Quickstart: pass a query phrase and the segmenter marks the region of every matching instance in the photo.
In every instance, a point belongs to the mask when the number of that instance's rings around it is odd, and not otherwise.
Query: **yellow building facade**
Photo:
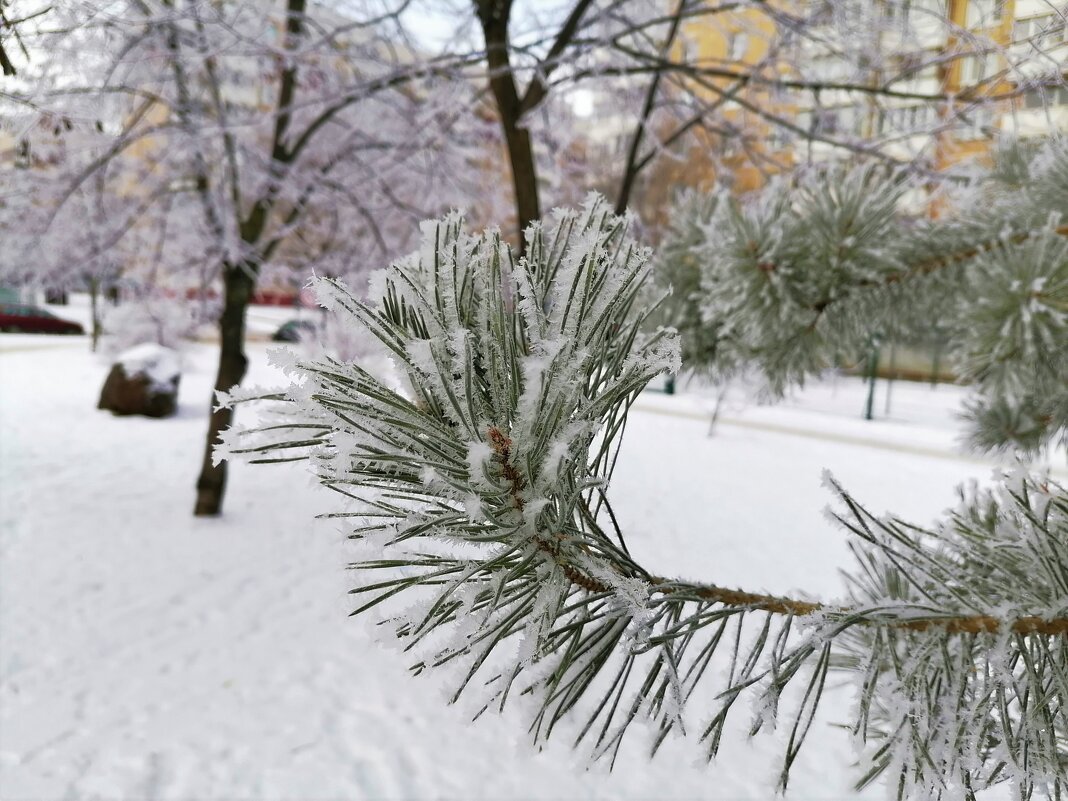
[[[792,42],[782,23],[785,14],[818,13],[817,1],[806,4],[781,0],[774,5],[700,15],[687,22],[674,56],[696,66],[698,77],[686,78],[684,91],[713,111],[720,130],[703,129],[693,150],[710,149],[703,157],[697,153],[686,171],[688,185],[702,186],[720,180],[741,193],[761,186],[770,176],[803,163],[824,161],[872,148],[901,161],[919,161],[937,171],[974,163],[987,163],[998,135],[1041,136],[1062,128],[1068,96],[1061,77],[1066,61],[1065,7],[1058,10],[1044,0],[870,0],[839,4],[827,15],[827,42],[821,41],[819,24],[802,40]],[[859,41],[845,43],[854,49],[847,59],[832,43],[853,25]],[[888,85],[899,95],[843,89],[842,87]],[[814,83],[829,87],[812,92]]]

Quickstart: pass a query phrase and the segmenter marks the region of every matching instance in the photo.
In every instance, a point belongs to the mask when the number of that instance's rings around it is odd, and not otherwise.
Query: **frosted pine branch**
[[[836,168],[804,175],[788,186],[776,184],[740,203],[721,191],[713,196],[683,196],[658,260],[658,271],[691,290],[672,297],[665,312],[680,328],[689,370],[726,376],[742,368],[756,368],[774,396],[833,366],[860,362],[874,338],[921,346],[935,329],[950,343],[953,368],[975,391],[969,406],[971,444],[982,449],[1035,451],[1068,437],[1068,407],[1063,389],[1068,380],[1068,230],[1061,211],[1068,207],[1068,148],[1057,139],[1029,161],[1013,151],[1002,154],[1002,161],[1015,161],[1013,172],[1003,168],[975,182],[968,197],[933,220],[915,199],[919,188],[906,175],[872,167]]]
[[[660,371],[678,368],[675,335],[661,329],[646,331],[651,309],[639,306],[649,255],[627,236],[625,222],[594,197],[579,212],[562,212],[528,231],[526,252],[518,261],[496,231],[472,236],[456,214],[424,226],[422,247],[377,280],[383,299],[374,307],[328,280],[317,288],[333,312],[372,332],[408,379],[401,393],[357,365],[325,357],[291,366],[301,381],[280,405],[281,417],[231,443],[229,452],[257,459],[308,458],[322,483],[357,505],[332,517],[352,520],[352,536],[369,554],[356,564],[358,613],[382,609],[395,635],[416,655],[415,672],[461,665],[457,693],[477,693],[488,710],[524,693],[538,700],[531,732],[544,739],[564,724],[611,761],[636,719],[654,726],[654,752],[672,730],[686,731],[694,691],[708,686],[714,700],[702,738],[713,756],[738,698],[752,696],[759,712],[754,732],[782,717],[789,728],[782,785],[812,723],[832,667],[855,675],[860,699],[852,729],[870,748],[863,783],[889,770],[903,794],[935,796],[1012,779],[1025,797],[1040,785],[1059,791],[1065,781],[1065,723],[1059,687],[1068,687],[1068,545],[1068,492],[1049,481],[1024,475],[1006,480],[996,492],[970,496],[937,529],[873,516],[834,484],[857,559],[846,601],[832,604],[726,589],[720,585],[659,577],[631,558],[603,506],[628,407],[639,390]]]

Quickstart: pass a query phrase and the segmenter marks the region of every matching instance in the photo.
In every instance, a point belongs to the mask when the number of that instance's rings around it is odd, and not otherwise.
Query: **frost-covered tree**
[[[573,0],[562,4],[514,0],[361,0],[357,2],[156,0],[115,3],[66,0],[27,7],[16,37],[0,32],[20,75],[0,97],[7,134],[45,160],[57,156],[50,174],[25,170],[26,183],[0,201],[6,236],[0,271],[19,280],[95,286],[112,282],[118,269],[136,286],[168,281],[203,298],[214,283],[222,286],[220,390],[244,377],[244,307],[265,276],[289,272],[354,273],[407,247],[413,221],[455,205],[472,207],[486,219],[514,221],[519,233],[550,204],[573,201],[592,186],[613,187],[617,211],[634,201],[641,176],[704,145],[704,152],[752,151],[754,138],[790,144],[782,153],[811,154],[812,143],[926,169],[932,143],[994,102],[1052,84],[1046,64],[1057,53],[1041,36],[1015,50],[917,5],[908,27],[892,2],[838,2],[799,5],[707,0]],[[843,107],[863,102],[870,116],[922,106],[929,114],[909,114],[906,130],[802,125],[783,109],[814,109],[831,100]],[[948,73],[977,53],[1007,60],[1007,69],[964,90],[912,85],[930,68]],[[196,506],[205,515],[221,510],[226,466],[213,464],[207,451],[232,418],[224,409],[212,413]],[[590,124],[577,121],[570,93],[580,90],[597,99],[596,124],[624,146],[607,163],[597,160]],[[933,24],[954,43],[929,64],[918,49]],[[832,75],[806,75],[814,48],[843,67]],[[706,32],[731,37],[731,47],[710,56],[699,45]],[[869,46],[880,31],[901,44],[900,53]],[[498,208],[502,174],[511,178],[510,208]],[[454,35],[434,38],[421,27],[433,18]],[[790,159],[760,157],[760,166],[782,170]]]
[[[199,306],[204,297],[220,295],[220,356],[216,386],[223,390],[241,381],[245,371],[245,315],[263,275],[293,274],[298,285],[308,274],[357,275],[408,244],[415,221],[462,203],[479,175],[466,127],[474,87],[436,77],[434,65],[422,57],[398,20],[404,7],[368,1],[343,6],[294,0],[214,3],[189,0],[107,3],[67,0],[26,45],[50,57],[31,64],[20,91],[2,99],[22,111],[12,136],[38,155],[43,145],[41,106],[64,122],[52,162],[42,156],[20,174],[27,187],[3,207],[5,224],[24,233],[22,249],[4,253],[8,276],[45,283],[80,283],[118,265],[128,292],[157,306],[161,294]],[[197,489],[197,514],[220,513],[227,467],[213,463],[209,452],[230,421],[229,410],[212,410]]]
[[[784,788],[833,669],[851,674],[859,695],[850,729],[866,750],[859,785],[884,775],[899,798],[971,797],[982,788],[1008,780],[1022,799],[1042,792],[1058,798],[1068,782],[1068,583],[1068,491],[1041,475],[1009,475],[992,490],[965,494],[958,508],[931,529],[872,515],[829,477],[856,560],[843,598],[831,604],[732,589],[729,575],[703,581],[656,574],[633,558],[610,506],[611,479],[630,403],[655,375],[679,367],[678,335],[649,325],[654,308],[644,303],[651,254],[630,238],[627,221],[594,196],[578,211],[562,211],[528,229],[525,250],[517,255],[494,230],[472,235],[457,215],[424,225],[421,248],[377,277],[377,303],[362,302],[334,280],[318,283],[319,296],[332,313],[373,335],[398,367],[394,376],[328,357],[283,361],[295,382],[289,391],[234,390],[222,402],[272,401],[263,424],[227,437],[227,453],[262,462],[307,459],[322,484],[346,499],[333,517],[349,521],[365,556],[356,562],[358,614],[382,609],[388,629],[415,654],[414,672],[461,664],[455,696],[475,692],[488,710],[524,694],[536,700],[531,731],[540,740],[564,727],[611,760],[636,719],[652,722],[655,751],[671,731],[690,732],[697,697],[704,728],[696,731],[713,757],[735,710],[753,709],[752,730],[785,727]],[[775,237],[762,253],[758,227],[736,209],[715,224],[752,232],[748,278],[724,287],[725,298],[753,297],[753,314],[780,321],[787,353],[815,364],[790,338],[801,320],[766,305],[749,285],[785,270],[785,254],[808,254],[812,270],[823,259],[820,287],[844,305],[863,289],[893,294],[913,278],[928,286],[945,278],[936,267],[980,270],[958,305],[986,333],[988,316],[1005,315],[996,355],[987,360],[1002,387],[1010,377],[1053,404],[1064,402],[1065,364],[1048,337],[1034,337],[1029,318],[1046,315],[1061,319],[1034,323],[1047,332],[1063,324],[1064,258],[1055,219],[1009,202],[983,204],[956,219],[895,235],[894,183],[870,172],[810,179],[802,188],[833,220],[808,237]],[[1065,151],[1055,147],[1032,169],[1030,197],[1065,203]],[[834,212],[841,204],[853,210],[856,226]],[[872,258],[885,249],[895,254],[893,267]],[[787,192],[780,213],[802,206]],[[850,268],[834,242],[858,257]],[[1015,277],[996,276],[999,263]],[[1035,354],[1057,357],[1038,365]]]
[[[723,192],[683,196],[659,255],[665,281],[681,275],[688,284],[668,301],[670,321],[679,328],[690,369],[725,376],[744,366],[761,372],[773,397],[833,365],[861,362],[875,334],[900,342],[921,341],[935,329],[946,339],[955,371],[973,390],[967,409],[971,444],[982,450],[1020,449],[1031,453],[1051,442],[1065,443],[1068,431],[1068,229],[1063,216],[1068,204],[1068,146],[1057,138],[1030,158],[1017,147],[1006,147],[995,168],[952,196],[935,199],[944,215],[932,220],[916,181],[902,173],[873,167],[824,167],[776,184],[740,201]]]

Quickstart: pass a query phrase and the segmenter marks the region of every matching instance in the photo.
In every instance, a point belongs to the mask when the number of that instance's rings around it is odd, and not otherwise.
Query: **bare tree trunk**
[[[90,277],[88,281],[90,298],[91,314],[91,351],[96,352],[98,345],[101,331],[99,305],[99,298],[100,282],[98,278],[94,277]]]
[[[224,267],[224,307],[220,321],[220,355],[215,387],[216,392],[229,390],[243,380],[247,367],[247,360],[244,349],[246,314],[255,282],[255,274],[250,264]],[[206,445],[200,474],[196,485],[197,495],[194,514],[198,516],[214,516],[221,513],[227,475],[227,462],[213,463],[213,451],[222,432],[229,428],[233,417],[233,410],[229,408],[215,409],[214,392],[212,402]]]
[[[535,163],[529,132],[517,126],[516,121],[505,125],[504,128],[513,178],[516,203],[518,236],[521,249],[525,248],[525,230],[530,223],[540,218],[539,199]]]
[[[518,234],[521,249],[525,245],[524,232],[529,223],[540,218],[539,199],[535,161],[529,130],[520,126],[523,110],[510,63],[508,34],[511,0],[479,0],[478,13],[486,44],[490,88],[495,101],[508,152],[515,194]]]
[[[730,379],[722,379],[722,383],[717,388],[715,403],[712,413],[707,434],[710,438],[714,434],[723,406],[730,389]]]
[[[228,391],[243,380],[248,362],[244,351],[246,316],[261,265],[273,248],[262,243],[271,212],[280,192],[285,170],[297,156],[286,145],[294,99],[298,84],[296,63],[286,63],[279,75],[279,89],[271,146],[271,163],[268,184],[239,225],[240,237],[250,255],[237,264],[223,263],[223,311],[220,321],[220,357],[214,391]],[[194,512],[195,516],[214,516],[221,513],[227,475],[227,462],[214,463],[214,449],[221,433],[229,428],[233,419],[233,409],[216,409],[214,392],[201,471],[196,484],[197,496]],[[295,50],[305,28],[306,0],[286,0],[285,50]],[[198,183],[210,225],[217,221],[207,193],[209,172],[201,159],[197,164]],[[236,174],[232,174],[234,211],[239,213],[240,200]]]

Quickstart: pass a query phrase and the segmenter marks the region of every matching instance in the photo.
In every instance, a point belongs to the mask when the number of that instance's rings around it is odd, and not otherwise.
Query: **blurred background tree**
[[[575,203],[589,188],[605,190],[617,210],[635,209],[642,231],[655,243],[665,229],[672,197],[679,188],[724,186],[741,195],[801,166],[838,161],[880,163],[915,176],[908,202],[922,214],[938,215],[944,187],[988,163],[996,135],[1044,136],[1057,126],[1062,96],[1063,19],[1031,0],[1008,3],[961,0],[782,3],[693,0],[584,0],[547,4],[506,0],[309,3],[142,1],[105,6],[78,0],[12,11],[20,23],[4,40],[8,59],[19,74],[1,96],[8,188],[0,210],[12,232],[0,269],[7,285],[103,288],[145,302],[160,292],[188,302],[202,319],[218,315],[221,347],[217,389],[225,389],[243,378],[247,305],[266,296],[292,298],[309,273],[355,277],[411,246],[412,222],[454,206],[468,208],[475,221],[505,225],[514,243],[546,206]],[[225,409],[212,414],[196,503],[198,514],[218,514],[222,505],[226,466],[213,466],[209,450],[232,420]]]

